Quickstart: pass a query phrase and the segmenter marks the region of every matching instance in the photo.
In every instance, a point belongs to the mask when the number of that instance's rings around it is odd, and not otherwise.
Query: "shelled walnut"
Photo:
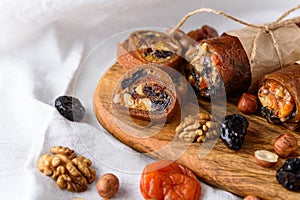
[[[93,182],[96,178],[96,172],[92,167],[91,169],[92,161],[82,156],[77,156],[75,152],[67,147],[57,146],[53,146],[49,151],[55,155],[45,154],[39,158],[38,165],[38,169],[47,176],[51,176],[56,182],[59,188],[63,189],[67,189],[68,191],[75,192],[82,192],[88,189],[88,184]]]
[[[176,127],[176,133],[180,139],[184,140],[186,142],[196,142],[201,143],[205,141],[205,139],[211,139],[217,137],[219,134],[219,126],[217,122],[213,120],[210,114],[202,112],[198,113],[200,114],[194,115],[188,115],[180,125]]]

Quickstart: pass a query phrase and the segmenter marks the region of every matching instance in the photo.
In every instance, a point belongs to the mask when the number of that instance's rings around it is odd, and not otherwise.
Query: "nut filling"
[[[274,81],[267,80],[258,91],[258,96],[263,108],[262,109],[262,115],[270,122],[278,123],[287,121],[288,120],[292,118],[295,112],[295,108],[296,108],[294,99],[293,98],[288,90],[278,83]]]
[[[206,113],[200,113],[197,115],[193,116],[191,115],[187,116],[181,124],[175,130],[179,138],[186,142],[194,142],[201,143],[205,141],[206,139],[210,139],[215,138],[219,136],[219,132],[218,130],[219,126],[217,122],[212,120],[211,115],[210,115]]]
[[[170,97],[168,93],[168,89],[159,85],[155,83],[147,82],[149,83],[142,83],[136,86],[127,88],[114,96],[116,97],[112,100],[116,104],[120,104],[121,106],[125,106],[125,107],[138,109],[151,112],[156,112],[160,113],[164,111],[168,106],[170,102]]]
[[[207,44],[203,43],[202,45],[197,45],[193,48],[190,48],[186,54],[186,56],[191,65],[188,68],[187,77],[189,81],[195,90],[199,92],[201,96],[209,97],[211,95],[216,95],[222,86],[222,80],[221,76],[217,70],[220,65],[220,62],[217,54],[210,50]]]

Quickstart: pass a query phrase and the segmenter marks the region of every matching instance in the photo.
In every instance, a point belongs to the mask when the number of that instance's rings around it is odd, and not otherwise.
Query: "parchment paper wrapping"
[[[256,28],[245,28],[242,29],[226,32],[226,34],[238,37],[248,57],[250,64],[252,76],[251,84],[249,88],[249,92],[253,92],[257,90],[259,81],[262,76],[270,73],[277,70],[281,69],[279,56],[277,55],[272,38],[270,33],[266,32],[261,32],[259,36],[256,41],[256,47],[253,51],[254,44],[253,42],[259,31],[263,31]],[[286,67],[294,63],[300,59],[300,28],[295,24],[291,24],[279,28],[272,31],[275,39],[280,51],[281,57],[282,67]],[[251,61],[251,52],[256,51],[254,56]]]

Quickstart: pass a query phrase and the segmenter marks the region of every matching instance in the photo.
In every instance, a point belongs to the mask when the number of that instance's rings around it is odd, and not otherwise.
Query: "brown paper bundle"
[[[189,17],[195,14],[203,12],[209,12],[224,16],[246,26],[246,28],[233,31],[229,31],[223,34],[233,36],[238,38],[248,58],[250,67],[251,85],[247,88],[249,92],[255,92],[257,89],[259,81],[262,76],[291,65],[300,59],[300,29],[297,25],[300,21],[300,17],[284,20],[283,19],[295,10],[300,9],[300,5],[299,5],[282,14],[282,16],[272,23],[262,25],[250,24],[235,18],[221,11],[218,11],[211,9],[204,8],[188,13],[174,29],[175,30],[179,29]],[[226,59],[235,60],[234,56]],[[231,88],[226,88],[226,92],[231,90]],[[224,85],[226,87],[226,83],[224,80]],[[228,51],[232,51],[232,49],[228,49]],[[222,71],[218,73],[222,74]],[[240,86],[244,88],[244,85]]]
[[[232,31],[226,32],[227,34],[238,37],[244,49],[247,54],[250,64],[252,79],[249,91],[254,91],[257,89],[259,81],[262,76],[285,67],[289,66],[294,63],[300,59],[300,29],[295,23],[283,26],[276,29],[271,32],[265,29],[260,31],[259,36],[257,28],[248,28]],[[278,46],[278,53],[275,46]]]

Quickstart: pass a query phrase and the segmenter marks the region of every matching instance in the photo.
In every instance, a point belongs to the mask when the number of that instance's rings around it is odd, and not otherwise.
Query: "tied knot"
[[[263,27],[263,29],[265,33],[269,33],[270,31],[270,25],[268,24],[264,24]]]
[[[275,51],[278,57],[280,67],[283,68],[283,59],[280,50],[279,46],[273,33],[274,30],[291,24],[295,24],[300,22],[300,17],[284,20],[283,19],[296,10],[300,9],[300,4],[285,12],[275,21],[271,23],[267,24],[260,25],[248,23],[221,11],[216,10],[209,8],[201,8],[197,10],[191,12],[185,15],[184,18],[169,32],[171,33],[180,29],[181,26],[185,23],[188,18],[198,13],[206,12],[207,13],[212,13],[223,16],[236,22],[246,26],[249,27],[253,28],[258,29],[257,33],[253,41],[252,45],[252,49],[250,57],[250,62],[251,64],[255,62],[254,60],[256,55],[257,43],[258,38],[264,33],[270,35]]]

